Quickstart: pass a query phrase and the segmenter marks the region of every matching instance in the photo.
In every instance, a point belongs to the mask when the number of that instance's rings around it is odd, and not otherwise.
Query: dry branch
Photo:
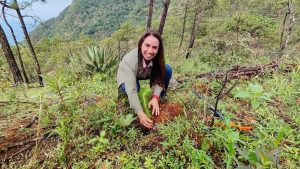
[[[27,101],[17,101],[17,103],[31,104],[36,105],[40,104],[41,103]],[[14,101],[0,101],[0,104],[9,104],[16,103]]]
[[[280,64],[279,62],[275,61],[272,62],[268,64],[263,64],[252,66],[247,67],[243,66],[235,66],[234,68],[227,70],[223,71],[219,71],[204,73],[196,75],[196,78],[223,78],[225,75],[227,71],[228,73],[228,79],[236,79],[242,77],[246,78],[250,78],[258,75],[262,75],[268,72],[270,72],[269,73],[279,69],[279,66],[282,67],[285,72],[290,72],[293,68],[297,67],[297,64]],[[179,79],[176,81],[181,82],[182,82],[186,80],[187,79]]]

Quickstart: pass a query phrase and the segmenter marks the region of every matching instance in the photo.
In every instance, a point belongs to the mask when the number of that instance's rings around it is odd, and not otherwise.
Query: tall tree
[[[185,31],[186,26],[186,22],[188,7],[188,2],[189,4],[188,0],[186,0],[185,7],[184,15],[183,20],[182,31],[180,39],[180,43],[179,48],[181,48],[183,42]]]
[[[36,72],[37,73],[40,86],[43,86],[43,81],[40,67],[37,56],[36,55],[35,51],[32,44],[26,27],[23,17],[21,13],[21,10],[17,1],[18,0],[13,0],[13,2],[10,6],[8,3],[4,3],[4,1],[0,1],[0,5],[1,4],[8,8],[15,10],[17,14],[19,20],[25,37],[28,47],[31,53],[32,57],[33,58]],[[39,0],[32,0],[31,3],[38,1]],[[40,0],[43,2],[45,2],[45,0]]]
[[[23,32],[27,43],[29,48],[32,55],[32,57],[34,61],[36,73],[37,73],[40,86],[43,86],[43,81],[40,67],[39,62],[34,49],[29,36],[25,23],[23,19],[23,17],[20,10],[17,0],[13,0],[15,8],[14,8],[17,13],[19,21],[20,21]]]
[[[153,6],[154,0],[149,0],[148,9],[149,7],[148,15],[147,26],[147,30],[151,28],[152,17],[153,13]]]
[[[196,8],[194,18],[192,29],[191,35],[188,48],[188,51],[186,55],[186,58],[190,58],[189,57],[191,53],[191,51],[193,47],[196,36],[197,31],[198,33],[200,21],[202,16],[205,11],[207,6],[208,0],[197,0],[196,3]]]
[[[164,7],[161,18],[159,27],[158,32],[160,32],[161,35],[163,32],[163,30],[165,23],[167,15],[170,2],[170,0],[164,0],[166,1],[162,1],[164,6]]]
[[[292,0],[288,0],[287,6],[287,10],[286,14],[284,18],[283,26],[281,36],[280,48],[280,52],[282,55],[285,48],[286,48],[291,34],[292,32],[293,24],[295,19],[295,15],[294,13]],[[284,33],[287,28],[287,32],[285,36],[284,37]],[[289,17],[288,23],[287,21],[287,17]]]
[[[4,31],[2,28],[1,24],[0,27],[0,40],[3,52],[12,73],[14,80],[15,84],[20,83],[18,82],[23,82],[23,79],[20,71],[13,55],[13,53],[10,46]]]
[[[3,4],[2,9],[2,15],[5,22],[9,28],[13,37],[13,39],[17,49],[16,53],[19,60],[19,61],[21,68],[21,69],[25,82],[26,83],[28,84],[29,82],[24,66],[22,58],[20,53],[20,49],[17,41],[16,38],[14,31],[10,24],[8,22],[6,18],[5,10],[5,6]],[[6,4],[6,0],[4,0],[5,5]]]

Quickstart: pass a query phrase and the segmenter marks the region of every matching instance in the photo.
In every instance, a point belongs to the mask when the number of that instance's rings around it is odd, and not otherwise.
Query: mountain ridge
[[[102,38],[108,36],[117,29],[125,21],[129,20],[135,24],[140,24],[145,23],[148,11],[147,6],[148,4],[146,0],[126,0],[128,1],[120,0],[91,0],[87,1],[81,0],[73,0],[71,4],[67,7],[55,18],[48,20],[31,32],[31,36],[35,42],[41,39],[46,36],[48,37],[59,36],[69,39],[77,38],[81,34],[83,34],[95,38]],[[155,4],[159,6],[159,3]]]

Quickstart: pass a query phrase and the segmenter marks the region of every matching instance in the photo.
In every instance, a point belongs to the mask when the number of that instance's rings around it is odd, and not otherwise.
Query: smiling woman
[[[139,118],[142,125],[148,128],[153,128],[153,122],[150,118],[146,116],[145,111],[142,107],[138,95],[139,90],[140,92],[140,85],[139,80],[143,80],[150,79],[150,85],[153,91],[152,98],[147,105],[152,108],[152,115],[156,115],[156,116],[160,114],[159,103],[160,97],[164,97],[166,93],[172,73],[171,65],[165,64],[164,53],[164,49],[163,42],[159,33],[153,30],[148,30],[140,39],[138,45],[138,49],[134,49],[130,52],[124,56],[119,66],[117,77],[117,81],[119,88],[118,92],[119,102],[121,102],[123,98],[127,98],[129,102],[130,106],[137,114]],[[119,109],[124,106],[118,106]]]
[[[30,6],[21,11],[23,16],[33,16],[38,17],[41,21],[45,21],[51,18],[55,17],[69,5],[72,3],[72,0],[49,0],[45,2],[38,1],[34,3]],[[12,27],[16,36],[17,40],[21,42],[24,37],[21,27],[17,18],[15,17],[16,15],[15,11],[11,10],[6,10],[7,15],[7,19],[9,23]],[[30,17],[24,17],[24,20],[28,31],[31,32],[37,25],[34,20]],[[0,23],[2,26],[10,44],[14,43],[13,42],[13,39],[11,35],[11,33],[9,29],[3,20],[0,20]],[[21,7],[24,2],[28,2],[28,0],[20,0],[22,1],[18,1]]]

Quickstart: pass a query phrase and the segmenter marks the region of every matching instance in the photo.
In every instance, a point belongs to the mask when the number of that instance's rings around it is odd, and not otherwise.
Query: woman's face
[[[158,53],[159,45],[159,40],[155,37],[151,35],[145,38],[143,43],[142,44],[141,48],[142,54],[145,60],[148,61],[152,60],[157,54]]]

